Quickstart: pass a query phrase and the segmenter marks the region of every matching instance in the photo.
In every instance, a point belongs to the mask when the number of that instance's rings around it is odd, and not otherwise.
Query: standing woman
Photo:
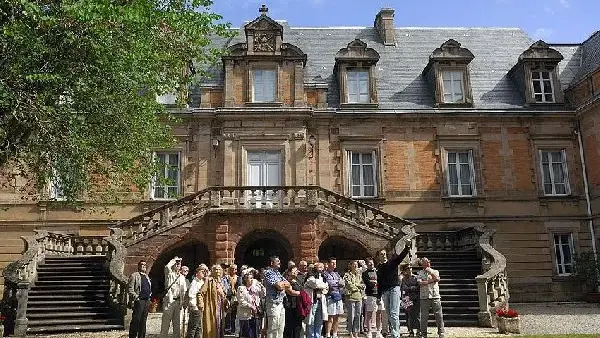
[[[203,328],[202,333],[202,338],[219,338],[223,337],[223,329],[222,325],[223,321],[223,306],[225,301],[226,301],[224,289],[221,281],[222,273],[222,267],[217,264],[212,266],[211,271],[211,277],[207,278],[201,289],[202,297],[204,304],[204,310],[202,320],[202,324]]]
[[[347,320],[347,329],[351,338],[358,338],[360,331],[360,321],[362,309],[362,301],[365,288],[365,284],[363,283],[361,271],[358,268],[357,261],[353,260],[349,264],[349,271],[345,273],[343,278],[346,291],[346,303],[348,311]]]
[[[284,277],[291,285],[291,290],[286,291],[286,295],[284,299],[285,316],[284,337],[287,338],[300,338],[302,330],[302,319],[299,314],[297,306],[297,302],[299,301],[301,287],[297,279],[298,271],[297,267],[293,265],[286,270]]]
[[[261,289],[259,285],[255,283],[252,269],[247,269],[242,272],[242,285],[238,286],[237,293],[238,302],[237,311],[237,320],[239,324],[239,338],[257,338],[259,333],[258,329],[258,311],[260,308],[260,297]]]

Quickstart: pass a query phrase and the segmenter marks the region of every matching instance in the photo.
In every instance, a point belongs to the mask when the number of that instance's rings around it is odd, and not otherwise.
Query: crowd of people
[[[337,270],[337,258],[331,257],[326,261],[308,265],[307,261],[290,262],[282,274],[280,257],[269,257],[269,267],[257,269],[243,265],[240,269],[234,264],[224,267],[216,263],[211,268],[202,263],[195,269],[193,280],[188,280],[189,269],[182,265],[182,258],[174,257],[164,266],[165,286],[162,302],[161,338],[169,338],[168,332],[172,329],[172,337],[201,338],[220,338],[227,334],[242,338],[338,338],[340,316],[345,314],[347,330],[351,337],[381,338],[387,336],[394,338],[400,337],[400,315],[404,311],[409,336],[427,337],[427,319],[432,308],[440,338],[444,337],[444,328],[438,283],[440,278],[437,270],[431,268],[428,258],[418,260],[422,269],[414,276],[409,264],[401,264],[408,254],[408,246],[388,261],[386,250],[377,252],[377,265],[372,258],[349,262],[347,271],[342,276]],[[149,305],[153,297],[145,261],[139,261],[137,272],[131,275],[129,281],[129,306],[132,310],[129,338],[144,338]]]

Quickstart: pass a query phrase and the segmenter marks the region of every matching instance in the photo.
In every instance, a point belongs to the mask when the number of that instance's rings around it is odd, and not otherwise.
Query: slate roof
[[[581,65],[577,74],[573,80],[575,83],[581,80],[592,72],[600,67],[600,31],[597,31],[585,41],[581,45]]]
[[[473,107],[478,110],[502,110],[525,109],[525,100],[518,87],[508,75],[509,70],[517,63],[519,55],[535,42],[522,29],[514,28],[395,28],[397,46],[384,46],[376,30],[370,27],[295,28],[290,26],[284,21],[278,21],[284,27],[283,41],[297,46],[307,55],[304,82],[325,82],[329,85],[328,94],[328,107],[339,107],[339,91],[333,71],[335,63],[335,54],[342,48],[355,39],[360,39],[380,54],[380,59],[376,66],[377,95],[380,109],[392,109],[405,111],[416,110],[431,110],[434,106],[433,90],[421,73],[428,63],[430,54],[443,43],[449,39],[455,39],[474,54],[475,58],[470,64],[470,76],[474,102]],[[581,45],[549,45],[564,55],[564,60],[560,62],[558,69],[562,89],[565,89],[582,74],[583,69],[597,67],[600,62],[600,33],[588,40],[588,47],[582,50]],[[230,41],[218,40],[213,41],[217,46],[228,46],[240,42],[245,42],[244,30],[241,28],[238,35]],[[210,70],[214,77],[204,82],[208,84],[222,85],[222,67],[216,67]]]

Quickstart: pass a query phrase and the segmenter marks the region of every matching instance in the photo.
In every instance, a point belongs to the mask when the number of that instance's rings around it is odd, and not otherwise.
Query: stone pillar
[[[294,66],[294,107],[301,107],[305,106],[304,93],[304,67],[302,61],[297,61]]]
[[[234,60],[226,60],[224,70],[225,68],[225,75],[224,98],[224,107],[231,107],[235,106],[234,80],[234,76],[233,72],[234,66]]]
[[[17,285],[17,293],[16,295],[18,303],[15,322],[14,335],[17,336],[26,336],[28,324],[28,320],[26,316],[27,308],[28,293],[30,284],[29,282],[19,282]]]
[[[302,225],[300,229],[300,260],[305,260],[310,263],[318,262],[318,254],[316,227],[316,220]]]
[[[215,263],[219,264],[224,263],[228,264],[233,263],[233,258],[231,254],[233,248],[229,240],[229,228],[228,221],[221,221],[216,224],[215,231]]]

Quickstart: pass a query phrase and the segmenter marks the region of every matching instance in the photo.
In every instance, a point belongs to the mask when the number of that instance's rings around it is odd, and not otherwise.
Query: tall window
[[[179,153],[157,153],[155,155],[155,159],[160,168],[157,177],[154,178],[152,188],[152,199],[173,199],[179,196],[180,166],[180,158]]]
[[[374,151],[370,152],[360,152],[348,151],[349,175],[349,189],[352,197],[373,197],[377,196],[377,186],[376,163],[376,155]]]
[[[463,88],[463,72],[459,71],[442,71],[443,87],[443,95],[444,103],[457,103],[464,102]]]
[[[554,246],[556,261],[557,271],[559,275],[570,275],[573,271],[573,254],[574,250],[572,234],[568,233],[569,234],[554,234]]]
[[[536,102],[554,102],[553,85],[551,77],[552,69],[545,68],[541,65],[536,68],[531,70],[532,77],[533,91],[533,95]]]
[[[55,171],[53,171],[54,174],[49,183],[49,198],[55,200],[64,200],[65,198],[62,182]]]
[[[568,182],[568,176],[566,156],[566,151],[564,150],[540,150],[541,163],[543,179],[543,187],[545,195],[566,195],[570,193],[570,188]]]
[[[369,74],[368,70],[348,70],[347,73],[348,99],[347,103],[370,103],[369,92]]]
[[[474,171],[472,151],[470,150],[465,150],[461,151],[447,151],[447,179],[449,196],[475,196],[476,194],[474,180]]]
[[[253,72],[253,102],[276,102],[276,70],[256,69]]]

